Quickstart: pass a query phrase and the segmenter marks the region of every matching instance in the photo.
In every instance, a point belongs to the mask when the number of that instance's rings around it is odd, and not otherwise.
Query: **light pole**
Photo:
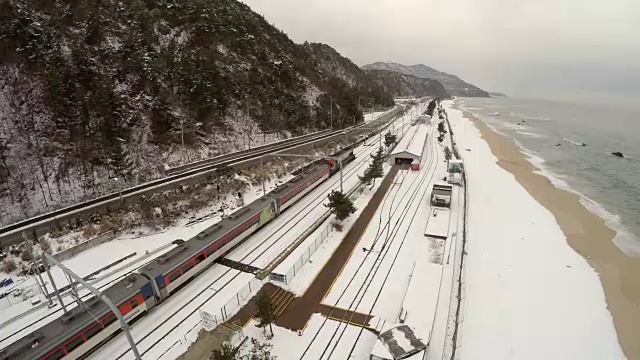
[[[116,177],[114,178],[113,178],[116,183],[118,187],[118,188],[120,203],[121,207],[123,204],[123,200],[122,189],[120,185],[119,179]]]
[[[187,162],[189,162],[190,161],[188,153],[185,146],[184,137],[184,119],[181,118],[180,122],[181,128],[181,144],[186,157]]]
[[[96,289],[79,276],[77,275],[54,258],[44,252],[41,256],[42,260],[46,264],[47,260],[58,266],[63,272],[81,284],[95,295],[96,297],[101,299],[111,310],[116,316],[120,322],[121,328],[125,334],[135,358],[138,360],[142,359],[137,349],[136,344],[130,333],[128,324],[122,315],[120,311],[106,295]],[[48,266],[44,266],[48,269]],[[62,303],[64,310],[64,304]]]

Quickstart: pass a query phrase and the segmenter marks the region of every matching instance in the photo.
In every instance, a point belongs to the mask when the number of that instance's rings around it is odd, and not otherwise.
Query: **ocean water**
[[[540,100],[509,98],[464,98],[457,100],[461,108],[470,112],[496,130],[514,139],[544,175],[550,178],[556,186],[580,194],[584,205],[590,210],[605,219],[607,224],[618,233],[614,241],[624,252],[640,258],[640,107],[616,107],[604,104],[579,104]],[[611,155],[616,151],[623,152],[625,159]],[[587,146],[579,146],[582,142]]]

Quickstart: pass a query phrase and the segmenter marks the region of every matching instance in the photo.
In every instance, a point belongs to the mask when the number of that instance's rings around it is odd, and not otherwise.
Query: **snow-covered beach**
[[[470,114],[457,110],[451,101],[445,102],[458,147],[464,158],[469,180],[469,235],[464,273],[464,290],[459,348],[460,358],[483,359],[487,358],[502,359],[601,359],[640,358],[640,345],[636,340],[640,322],[638,281],[640,262],[626,255],[611,242],[616,233],[607,227],[602,219],[591,213],[580,203],[578,195],[557,188],[530,163],[511,140],[495,132]]]

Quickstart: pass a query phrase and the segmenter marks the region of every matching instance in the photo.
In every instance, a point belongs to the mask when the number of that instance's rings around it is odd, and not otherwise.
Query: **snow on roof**
[[[425,236],[428,236],[442,239],[446,239],[448,236],[449,225],[450,219],[450,209],[439,208],[435,208],[430,211],[429,216],[425,230]]]
[[[438,289],[441,279],[442,269],[442,265],[430,262],[429,241],[421,241],[415,251],[416,262],[402,307],[407,312],[405,323],[413,328],[416,336],[425,344],[429,344],[432,325],[435,318],[438,296]]]
[[[378,340],[384,345],[385,351],[379,346],[374,347],[374,351],[381,352],[379,353],[373,354],[386,359],[390,354],[392,359],[396,360],[403,359],[424,350],[426,346],[423,342],[416,338],[414,331],[408,325],[400,325],[383,332],[379,335]]]
[[[391,156],[406,152],[421,158],[428,131],[428,126],[423,124],[419,124],[412,127],[405,136],[403,136],[399,143],[394,150]]]

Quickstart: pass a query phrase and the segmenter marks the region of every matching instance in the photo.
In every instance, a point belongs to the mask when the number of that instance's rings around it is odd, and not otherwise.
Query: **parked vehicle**
[[[340,165],[326,161],[317,161],[293,173],[294,178],[278,188],[232,214],[188,240],[174,242],[176,247],[104,291],[117,307],[128,323],[144,315],[152,308],[157,306],[210,266],[218,258],[225,254],[275,218],[320,184],[325,181],[338,170]],[[0,360],[27,359],[49,360],[82,358],[112,338],[121,328],[114,313],[99,299],[92,297],[81,306],[73,308],[66,314],[21,339],[0,351]],[[341,159],[342,166],[356,159],[351,148],[335,153],[334,157]]]
[[[431,198],[431,205],[438,207],[444,207],[449,208],[451,203],[452,189],[452,185],[446,184],[434,184],[432,189]]]

